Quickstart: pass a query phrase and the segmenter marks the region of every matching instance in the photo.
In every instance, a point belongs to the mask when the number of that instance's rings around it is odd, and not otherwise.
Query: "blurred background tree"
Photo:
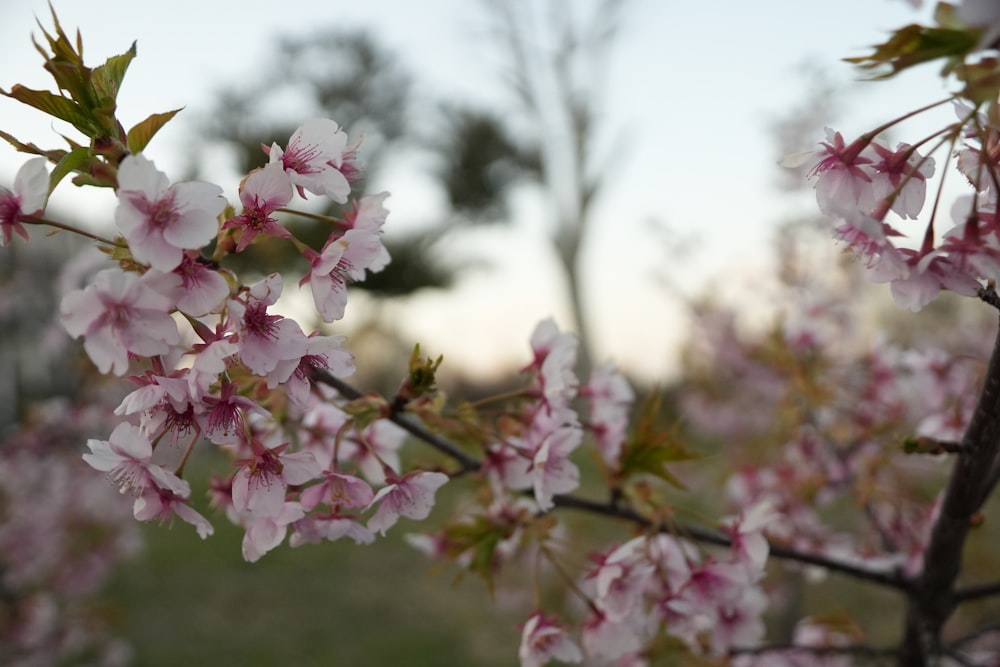
[[[591,211],[608,171],[593,149],[599,126],[603,69],[620,28],[622,0],[602,0],[587,17],[567,2],[549,1],[539,13],[537,3],[484,0],[482,4],[493,46],[500,52],[503,78],[517,113],[508,114],[448,100],[432,100],[433,113],[440,120],[431,137],[419,130],[415,119],[428,112],[414,96],[413,75],[369,33],[324,29],[310,35],[285,37],[278,42],[269,71],[256,74],[249,85],[221,90],[200,128],[206,142],[222,142],[230,151],[241,174],[267,161],[260,144],[284,143],[305,116],[329,116],[342,125],[353,142],[362,137],[364,179],[353,190],[361,193],[385,165],[388,152],[409,145],[428,150],[436,165],[435,174],[444,193],[448,209],[440,217],[405,235],[388,234],[385,242],[394,260],[387,269],[355,287],[379,297],[404,297],[426,288],[444,288],[454,281],[461,265],[444,261],[434,246],[448,233],[478,225],[512,223],[509,200],[514,188],[532,184],[543,196],[553,253],[565,278],[567,297],[581,341],[582,376],[587,376],[594,353],[581,281],[580,253],[592,221]],[[269,244],[268,256],[256,245],[244,261],[280,269],[301,260],[290,244]],[[322,223],[294,219],[288,227],[313,247],[320,247],[329,233]]]
[[[310,35],[287,36],[278,41],[271,61],[272,69],[246,79],[247,85],[220,90],[199,128],[206,146],[220,143],[228,149],[240,174],[265,165],[267,158],[260,145],[284,144],[303,119],[320,116],[335,119],[355,142],[363,137],[362,179],[353,186],[354,193],[365,193],[367,183],[379,172],[390,149],[411,140],[412,76],[369,32],[323,29]],[[424,288],[449,286],[453,278],[453,270],[432,257],[431,247],[442,231],[437,226],[407,235],[393,235],[384,240],[393,260],[387,268],[356,287],[382,297],[407,295]],[[282,271],[303,260],[291,244],[254,245],[239,260],[241,271],[255,265]],[[320,249],[329,236],[328,226],[320,222],[298,218],[288,221],[286,226],[299,238],[315,249]],[[201,166],[205,162],[195,155],[193,170],[198,177],[211,178]],[[336,212],[329,206],[314,212],[328,216]]]

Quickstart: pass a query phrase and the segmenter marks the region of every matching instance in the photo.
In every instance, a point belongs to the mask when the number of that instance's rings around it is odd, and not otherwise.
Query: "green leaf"
[[[414,348],[409,361],[409,373],[396,395],[402,400],[413,400],[436,392],[436,372],[443,360],[442,356],[433,359],[421,355],[419,343]]]
[[[155,134],[183,108],[181,108],[168,112],[151,115],[131,128],[127,134],[127,145],[130,152],[134,154],[140,153],[146,146]]]
[[[57,163],[50,176],[50,182],[49,191],[52,192],[65,176],[72,172],[77,170],[88,162],[92,156],[91,148],[80,146],[69,152]]]
[[[486,581],[491,583],[495,567],[495,551],[502,540],[509,536],[509,531],[494,525],[483,516],[476,516],[470,523],[456,524],[445,530],[449,539],[448,552],[454,559],[471,552],[472,557],[468,564],[469,570],[481,576]]]
[[[92,75],[94,88],[100,96],[108,99],[115,103],[123,80],[131,61],[137,56],[137,45],[134,41],[129,50],[122,54],[108,58],[103,65],[94,68]]]
[[[647,474],[658,478],[679,489],[686,489],[668,468],[666,464],[699,459],[700,455],[690,451],[677,435],[677,426],[666,428],[658,423],[661,412],[661,397],[659,391],[653,391],[644,402],[632,432],[624,444],[620,460],[622,478],[638,474]]]
[[[888,66],[888,70],[874,76],[875,80],[888,78],[903,70],[919,64],[940,58],[960,60],[972,50],[978,42],[979,36],[978,31],[970,29],[948,28],[943,27],[935,28],[912,24],[895,31],[887,42],[874,46],[874,52],[869,55],[844,59],[858,65],[863,69],[873,70]]]
[[[10,91],[0,91],[0,94],[10,97],[50,115],[70,123],[89,137],[93,128],[90,118],[80,110],[79,105],[67,98],[47,91],[30,89],[16,83]]]

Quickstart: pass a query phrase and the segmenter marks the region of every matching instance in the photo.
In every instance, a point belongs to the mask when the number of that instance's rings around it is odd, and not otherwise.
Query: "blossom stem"
[[[925,237],[925,246],[928,242],[933,247],[934,227],[935,221],[939,208],[940,202],[943,192],[944,183],[948,172],[947,167],[951,160],[955,145],[959,135],[958,133],[953,133],[950,137],[951,146],[947,153],[944,167],[941,172],[941,177],[939,181]],[[942,137],[942,141],[932,150],[936,151],[943,144],[946,139]]]
[[[522,389],[519,389],[483,398],[476,401],[469,402],[465,404],[470,407],[477,408],[497,402],[506,400],[526,397],[526,391]]]
[[[182,477],[183,471],[196,443],[201,436],[200,429],[198,429],[187,446],[175,471],[175,475],[178,477]]]
[[[274,211],[297,216],[334,225],[341,227],[347,227],[346,223],[339,219],[331,216],[322,215],[294,209],[284,208],[278,208]]]
[[[582,601],[586,603],[591,610],[596,616],[602,613],[597,605],[578,585],[576,579],[569,574],[548,547],[544,544],[539,547],[541,552],[570,590],[578,596]]]
[[[128,246],[124,243],[113,241],[71,225],[42,218],[33,218],[31,219],[24,219],[20,221],[26,224],[31,224],[44,225],[48,226],[79,235],[109,246],[123,248]]]
[[[911,111],[885,123],[869,131],[862,136],[866,144],[872,140],[878,135],[899,123],[916,116],[924,112],[951,101],[956,98],[954,95],[948,97],[929,104]]]

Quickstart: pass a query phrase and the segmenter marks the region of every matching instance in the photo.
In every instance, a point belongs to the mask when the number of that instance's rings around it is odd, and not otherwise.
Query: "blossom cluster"
[[[871,281],[890,283],[896,304],[914,311],[922,309],[943,290],[976,297],[985,283],[1000,279],[1000,235],[996,223],[998,176],[998,129],[993,105],[997,95],[993,74],[995,59],[987,55],[976,61],[974,55],[993,46],[989,38],[999,23],[992,3],[967,1],[954,8],[954,23],[966,26],[970,34],[985,36],[978,42],[969,42],[958,55],[969,60],[962,66],[945,67],[965,86],[947,99],[902,116],[848,142],[841,133],[829,128],[818,150],[787,156],[781,163],[787,167],[809,166],[809,177],[815,180],[816,198],[820,211],[834,221],[833,236],[851,249],[868,270]],[[908,232],[924,209],[928,183],[935,174],[936,161],[931,153],[947,151],[946,164],[954,158],[955,165],[974,191],[957,199],[947,214],[938,210],[940,191],[923,231]],[[907,119],[945,103],[952,103],[957,120],[912,144],[900,142],[893,149],[878,137]],[[886,47],[869,58],[851,59],[872,68],[888,59],[897,70],[921,61],[913,55],[902,63],[888,57]],[[938,213],[952,221],[943,225],[936,220]],[[906,47],[918,50],[926,47],[915,43]],[[943,55],[928,53],[927,58]],[[946,30],[953,27],[945,20]]]
[[[447,480],[440,472],[398,476],[397,438],[377,427],[337,449],[308,444],[337,441],[349,418],[336,414],[328,396],[312,390],[312,374],[318,369],[340,378],[354,372],[353,357],[342,345],[344,337],[313,331],[307,335],[297,320],[272,312],[284,288],[282,275],[272,274],[247,285],[223,265],[226,257],[268,237],[292,242],[310,267],[300,282],[309,286],[320,318],[331,323],[345,314],[347,284],[384,267],[390,258],[381,242],[385,194],[362,197],[334,227],[323,249],[314,250],[297,239],[275,219],[275,212],[308,193],[344,204],[357,171],[344,132],[330,119],[313,119],[294,132],[284,150],[276,143],[267,150],[270,162],[244,178],[238,190],[243,212],[232,211],[215,184],[196,182],[171,183],[144,154],[127,155],[118,166],[115,222],[122,235],[110,252],[117,262],[63,298],[59,316],[66,330],[81,341],[99,371],[128,377],[137,386],[114,411],[124,419],[106,440],[91,439],[84,459],[134,497],[133,511],[137,520],[179,518],[193,525],[203,538],[214,532],[209,521],[191,506],[191,485],[180,476],[191,451],[202,438],[233,453],[240,465],[235,474],[213,486],[214,499],[247,531],[242,553],[251,562],[279,544],[293,525],[294,543],[348,535],[361,542],[374,540],[373,531],[384,532],[400,516],[426,516],[436,488]],[[39,167],[36,159],[25,165],[23,181],[48,188],[48,178],[30,178]],[[7,208],[23,200],[36,204],[28,185]],[[358,513],[371,509],[375,511],[366,529]],[[18,212],[9,218],[15,226],[24,216]],[[302,424],[295,432],[281,424]],[[385,485],[376,494],[369,484]]]

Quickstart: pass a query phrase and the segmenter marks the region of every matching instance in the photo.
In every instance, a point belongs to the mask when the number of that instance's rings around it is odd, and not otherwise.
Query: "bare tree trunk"
[[[998,452],[1000,448],[1000,333],[998,333],[976,409],[964,436],[924,557],[923,569],[908,597],[903,644],[900,649],[898,665],[908,667],[929,665],[942,655],[941,630],[956,606],[955,583],[961,569],[962,555],[970,525],[995,486],[998,473]],[[990,290],[985,296],[997,296]]]

